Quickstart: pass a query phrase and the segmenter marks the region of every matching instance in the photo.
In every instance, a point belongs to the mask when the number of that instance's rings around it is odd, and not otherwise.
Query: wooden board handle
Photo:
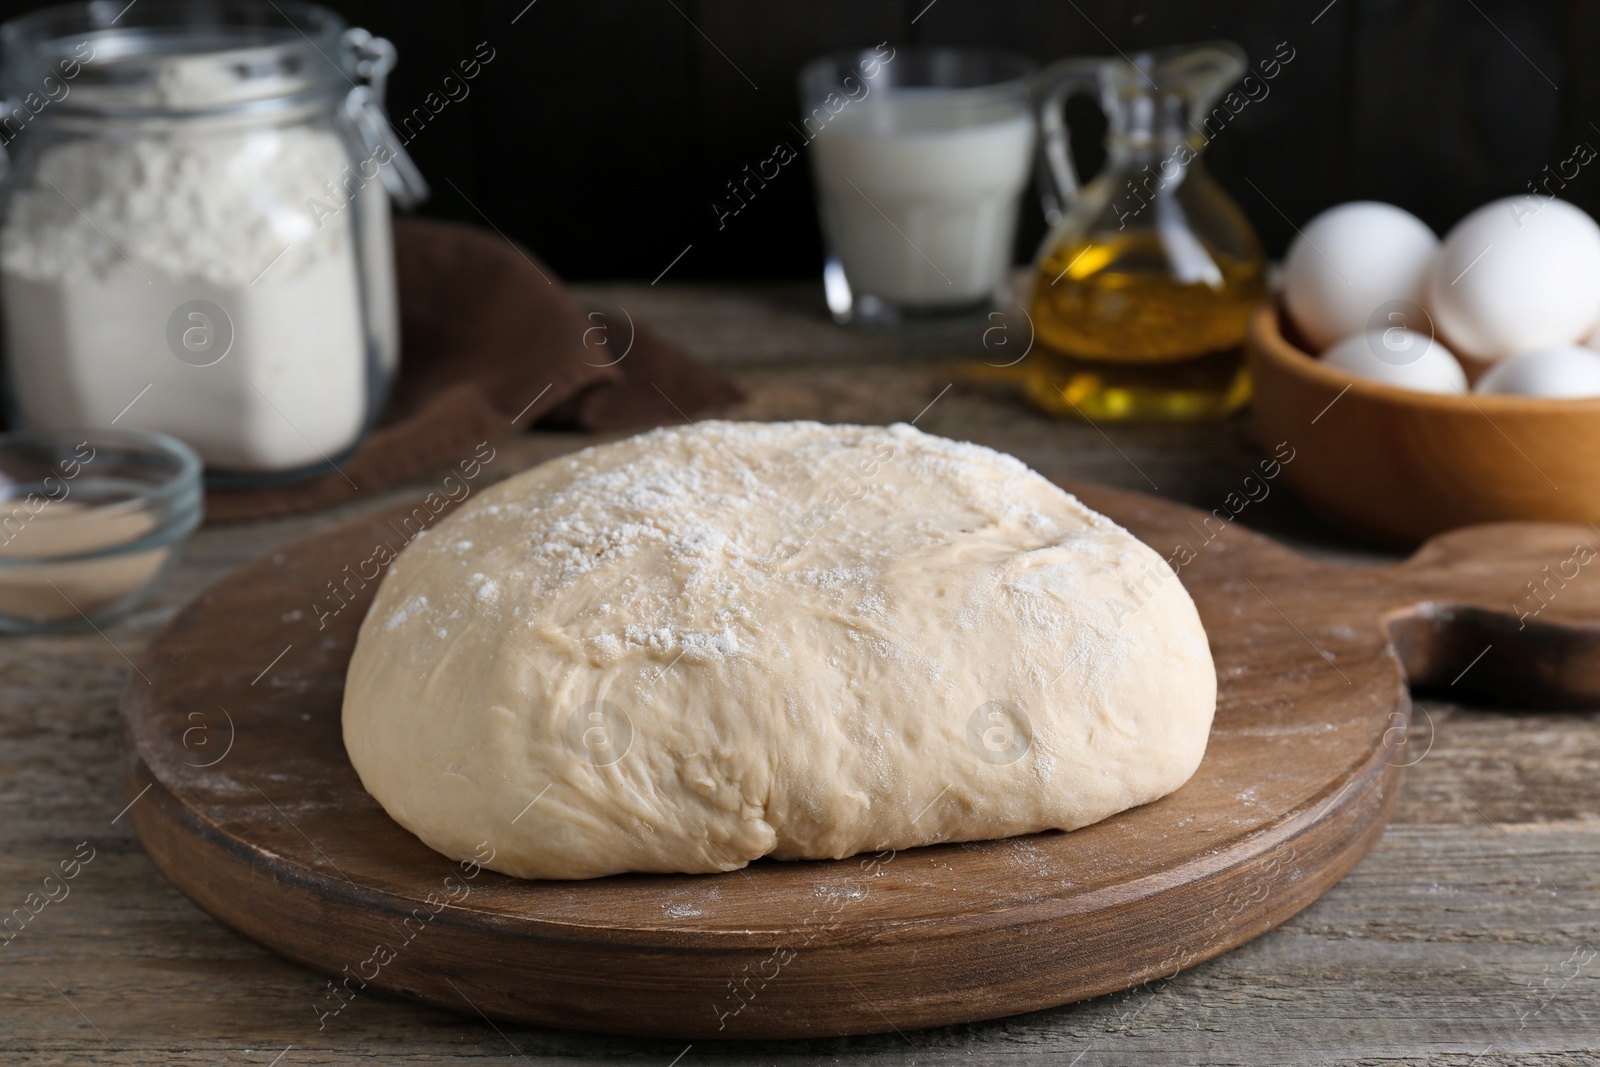
[[[1404,599],[1384,615],[1388,633],[1414,691],[1448,692],[1451,699],[1527,708],[1591,708],[1600,706],[1600,531],[1588,525],[1505,523],[1462,528],[1429,540],[1407,563],[1379,572]]]

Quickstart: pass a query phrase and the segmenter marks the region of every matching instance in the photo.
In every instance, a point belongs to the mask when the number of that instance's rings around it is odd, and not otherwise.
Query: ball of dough
[[[1215,705],[1215,668],[1195,606],[1165,560],[1119,527],[1007,455],[910,428],[711,422],[652,432],[557,459],[488,489],[408,546],[392,565],[364,621],[349,669],[342,717],[347,751],[365,786],[395,820],[453,860],[494,852],[489,867],[519,877],[584,878],[629,871],[718,873],[760,858],[842,858],[859,852],[1077,828],[1172,792],[1201,762]]]

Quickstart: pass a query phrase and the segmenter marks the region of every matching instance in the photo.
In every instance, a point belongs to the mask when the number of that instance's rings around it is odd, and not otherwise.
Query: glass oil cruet
[[[1201,165],[1200,153],[1232,116],[1216,102],[1247,69],[1243,51],[1231,42],[1212,42],[1116,58],[1063,60],[1043,73],[1035,96],[1041,136],[1040,179],[1050,231],[1037,260],[1029,312],[1035,331],[1035,358],[1027,361],[1026,394],[1046,411],[1102,420],[1133,419],[1199,420],[1225,417],[1249,402],[1250,383],[1241,348],[1252,309],[1265,295],[1264,257],[1257,237],[1241,211]],[[1080,188],[1070,152],[1063,110],[1067,98],[1080,91],[1097,95],[1108,121],[1107,162],[1099,174]]]

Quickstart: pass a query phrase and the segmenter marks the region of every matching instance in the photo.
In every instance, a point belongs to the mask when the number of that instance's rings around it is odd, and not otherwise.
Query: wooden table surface
[[[1600,725],[1594,714],[1467,708],[1419,700],[1417,748],[1433,745],[1411,770],[1394,821],[1374,852],[1339,887],[1270,935],[1167,981],[1085,1003],[967,1027],[798,1043],[644,1042],[494,1023],[365,993],[319,1031],[316,1006],[326,979],[279,959],[204,915],[155,871],[121,814],[118,697],[130,662],[177,608],[231,568],[284,542],[422,489],[425,481],[316,516],[205,529],[192,540],[182,565],[137,615],[99,634],[0,638],[0,916],[21,907],[48,874],[76,858],[78,872],[9,942],[0,938],[0,1063],[252,1064],[433,1063],[510,1057],[532,1063],[1591,1064],[1600,1061]],[[1045,472],[1160,493],[1208,509],[1220,506],[1264,451],[1250,440],[1246,423],[1144,427],[1066,425],[1034,414],[997,386],[973,385],[962,370],[986,354],[985,333],[1003,320],[872,336],[838,330],[821,316],[816,286],[585,287],[585,298],[620,307],[737,376],[750,398],[733,415],[764,419],[911,420],[921,428],[998,447]],[[1322,528],[1295,504],[1284,487],[1239,519],[1313,555],[1351,563],[1387,558]],[[532,434],[500,450],[492,475],[499,478],[586,442],[580,435]],[[988,359],[1004,363],[1003,334],[989,333]]]

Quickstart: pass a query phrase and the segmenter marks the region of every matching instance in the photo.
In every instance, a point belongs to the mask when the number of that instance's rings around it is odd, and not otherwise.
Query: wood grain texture
[[[580,883],[523,881],[483,873],[470,886],[367,797],[345,756],[339,726],[346,663],[377,581],[344,589],[350,603],[331,619],[312,608],[331,601],[324,587],[397,538],[405,505],[287,548],[216,585],[149,648],[125,697],[130,798],[151,787],[131,816],[147,851],[172,882],[232,927],[345,983],[323,1005],[333,1016],[366,985],[508,1020],[607,1032],[694,1038],[822,1036],[941,1025],[1017,1013],[1128,987],[1209,958],[1279,923],[1334,883],[1374,841],[1395,801],[1402,765],[1384,743],[1405,720],[1406,701],[1397,666],[1382,655],[1384,602],[1364,598],[1324,618],[1349,632],[1336,655],[1358,662],[1330,669],[1247,583],[1251,577],[1294,610],[1322,593],[1306,566],[1244,531],[1224,529],[1183,575],[1198,600],[1219,663],[1219,720],[1203,767],[1179,794],[1080,831],[811,864],[763,862],[725,876],[617,877]],[[1089,486],[1073,488],[1156,544],[1196,540],[1204,514]]]
[[[1593,1062],[1600,1047],[1600,986],[1582,953],[1600,945],[1592,908],[1600,889],[1600,721],[1592,713],[1464,706],[1448,684],[1417,704],[1417,724],[1432,734],[1427,756],[1409,770],[1391,826],[1366,859],[1324,897],[1265,937],[1166,980],[1084,1002],[988,1023],[839,1039],[705,1043],[605,1037],[501,1023],[367,992],[321,1030],[313,1009],[327,979],[281,959],[213,920],[168,884],[134,840],[125,807],[116,701],[141,650],[184,604],[228,571],[297,538],[428,490],[428,480],[319,515],[202,531],[150,606],[101,635],[0,640],[0,914],[16,906],[83,840],[98,850],[63,901],[48,907],[0,951],[0,1058],[9,1063],[272,1064],[479,1062],[701,1064],[1015,1064],[1045,1061],[1089,1067],[1140,1065],[1402,1065],[1410,1067],[1572,1067]],[[619,304],[735,374],[752,394],[739,413],[753,417],[822,417],[874,422],[911,419],[957,377],[957,356],[982,354],[979,327],[957,326],[937,335],[864,335],[831,329],[811,285],[671,286],[593,287],[586,295]],[[1216,508],[1270,450],[1251,443],[1248,420],[1194,427],[1092,427],[1046,420],[999,393],[958,384],[919,419],[919,427],[1012,451],[1052,476],[1086,478]],[[1282,485],[1234,521],[1291,541],[1323,562],[1366,565],[1387,559],[1319,525]],[[590,440],[539,433],[507,448],[489,470],[497,478]]]

